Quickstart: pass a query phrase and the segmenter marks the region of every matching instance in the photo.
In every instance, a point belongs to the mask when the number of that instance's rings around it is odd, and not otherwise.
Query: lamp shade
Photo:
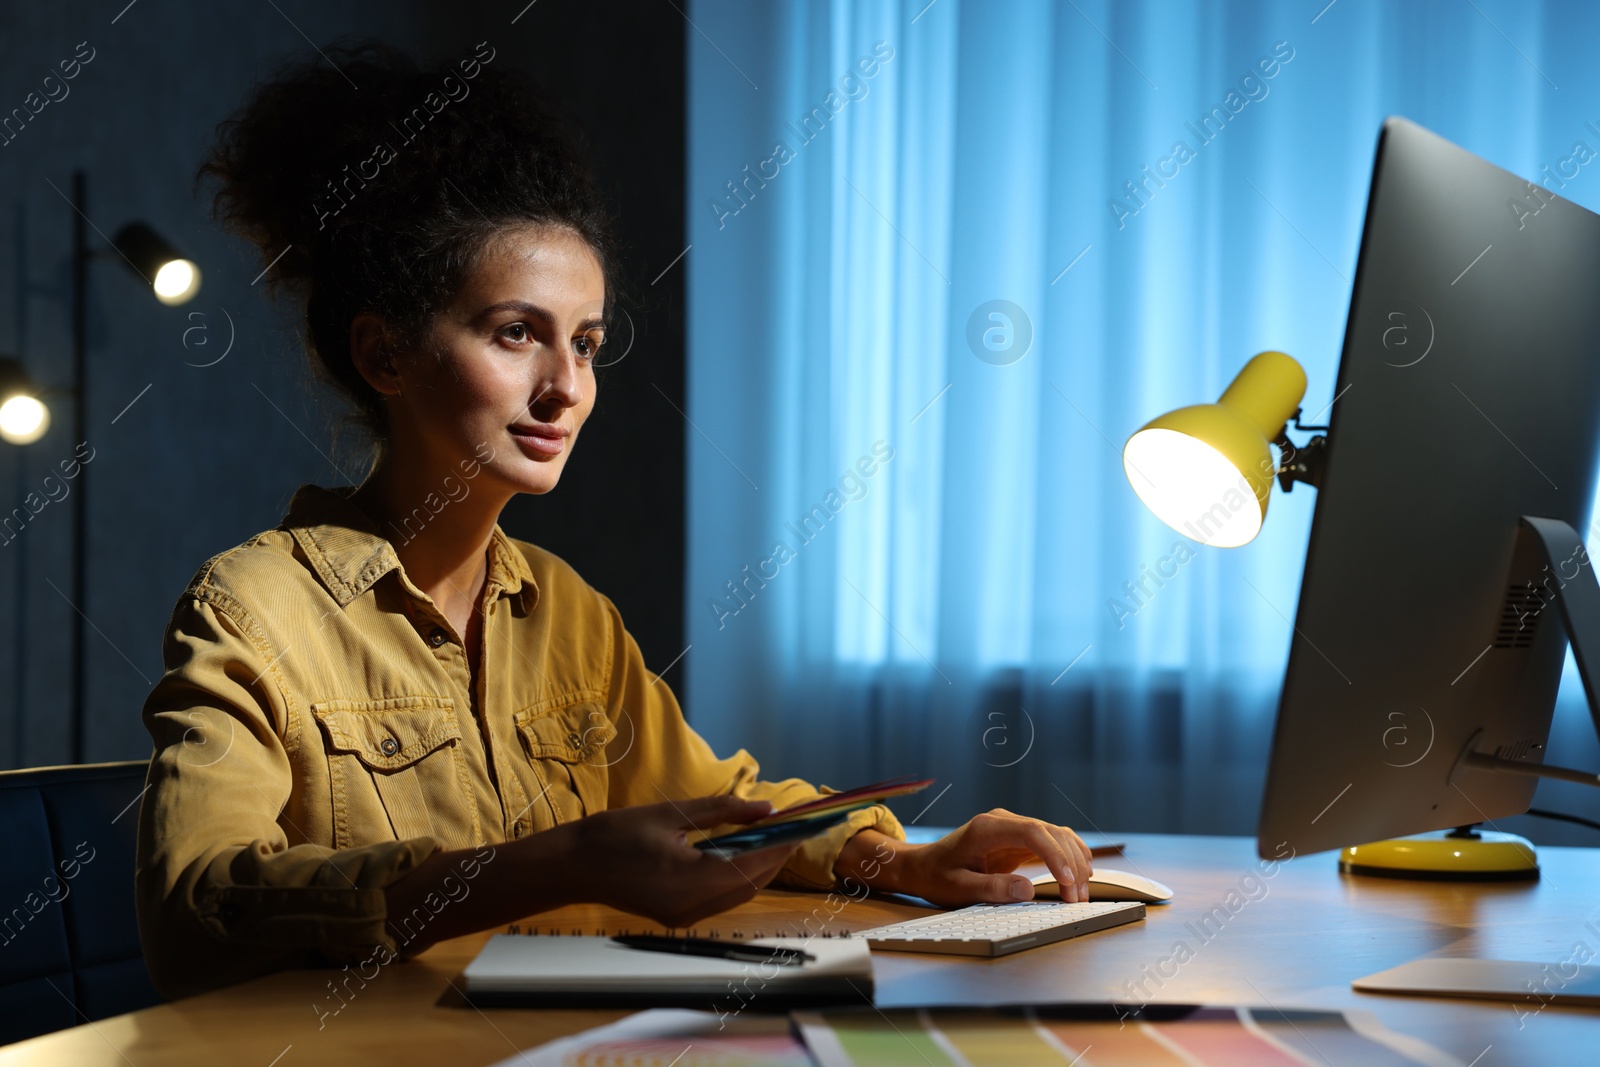
[[[1217,547],[1236,547],[1252,541],[1262,527],[1277,466],[1269,448],[1298,409],[1306,388],[1306,376],[1297,361],[1282,352],[1266,351],[1253,356],[1216,403],[1183,407],[1153,419],[1131,435],[1124,447],[1124,470],[1137,495],[1158,518],[1196,541]]]
[[[147,224],[133,221],[119,229],[111,242],[132,267],[150,284],[157,299],[168,306],[186,303],[199,291],[200,269]]]

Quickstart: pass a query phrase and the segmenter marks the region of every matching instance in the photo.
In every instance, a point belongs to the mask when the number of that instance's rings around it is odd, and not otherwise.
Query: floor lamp
[[[20,361],[0,359],[0,439],[23,446],[41,438],[51,422],[44,396],[60,393],[71,397],[74,442],[85,441],[87,434],[87,287],[90,260],[114,255],[122,260],[150,286],[155,298],[167,306],[185,303],[197,293],[201,279],[197,266],[144,222],[134,221],[119,228],[104,248],[92,248],[88,230],[101,231],[90,222],[84,171],[73,173],[71,202],[74,209],[72,223],[71,300],[72,386],[62,390],[34,388]],[[74,613],[72,643],[72,693],[70,729],[71,763],[84,763],[87,716],[86,644],[89,621],[85,611],[87,556],[87,467],[80,466],[73,519],[71,596]]]

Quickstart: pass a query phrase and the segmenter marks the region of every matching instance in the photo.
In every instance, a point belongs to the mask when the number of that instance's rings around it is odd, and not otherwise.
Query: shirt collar
[[[305,483],[295,493],[280,526],[291,533],[341,609],[368,590],[389,570],[399,571],[403,586],[419,593],[406,575],[391,542],[381,535],[373,519],[349,499],[355,486],[326,487]],[[488,584],[504,595],[518,595],[530,611],[539,592],[531,569],[524,555],[496,524],[492,532],[489,547]]]

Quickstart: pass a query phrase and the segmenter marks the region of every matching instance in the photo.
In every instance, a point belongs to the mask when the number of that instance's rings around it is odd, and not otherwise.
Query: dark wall
[[[684,195],[684,18],[672,4],[659,2],[595,3],[539,0],[516,23],[538,56],[527,64],[552,96],[566,104],[568,118],[584,133],[601,186],[618,211],[628,254],[624,266],[634,296],[621,327],[608,338],[612,362],[599,372],[598,402],[557,491],[544,497],[521,496],[510,502],[501,523],[508,533],[555,551],[615,602],[653,670],[662,671],[676,692],[682,665],[675,663],[683,649],[684,461],[683,387]],[[474,40],[492,37],[499,20],[479,15],[470,34],[461,20],[439,17],[438,34]]]
[[[292,312],[265,299],[250,249],[218,230],[192,186],[194,170],[218,121],[237,107],[249,86],[284,63],[345,35],[376,36],[429,61],[454,58],[487,39],[502,63],[529,68],[583,131],[600,181],[615,200],[629,254],[625,266],[655,307],[629,308],[639,332],[626,358],[603,373],[599,401],[561,485],[547,499],[520,499],[502,516],[507,532],[551,548],[616,601],[654,668],[664,668],[682,649],[683,422],[671,404],[682,405],[682,263],[649,284],[682,249],[683,19],[669,3],[590,4],[572,0],[465,5],[289,0],[267,3],[119,2],[0,7],[0,115],[9,114],[85,41],[94,58],[0,152],[0,353],[17,353],[37,382],[63,389],[72,386],[69,309],[71,206],[64,198],[75,168],[87,172],[92,242],[131,219],[146,219],[201,263],[205,286],[189,306],[163,308],[115,258],[96,258],[89,271],[88,428],[75,436],[66,397],[56,397],[52,429],[25,449],[0,444],[0,514],[46,499],[15,536],[0,539],[0,767],[67,762],[72,621],[80,610],[88,620],[89,760],[144,757],[150,749],[138,712],[161,669],[160,639],[176,597],[203,560],[278,522],[298,484],[357,481],[362,473],[332,441],[339,406],[309,382]],[[88,590],[75,602],[70,577],[73,507],[88,501]],[[82,439],[95,453],[78,480],[45,484]]]

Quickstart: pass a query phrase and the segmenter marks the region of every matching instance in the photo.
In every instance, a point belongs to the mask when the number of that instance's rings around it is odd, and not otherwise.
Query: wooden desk
[[[995,960],[874,953],[878,1006],[1089,1000],[1200,1002],[1372,1010],[1393,1028],[1425,1038],[1475,1066],[1592,1061],[1600,1034],[1598,1013],[1524,1003],[1519,1014],[1510,1004],[1354,994],[1350,980],[1425,955],[1567,961],[1578,944],[1600,957],[1600,851],[1552,847],[1541,849],[1542,881],[1518,885],[1417,883],[1340,876],[1331,852],[1282,864],[1268,879],[1249,839],[1119,834],[1130,845],[1126,857],[1104,864],[1137,870],[1176,889],[1173,904],[1150,908],[1147,921]],[[442,943],[413,961],[387,966],[335,1016],[327,984],[337,971],[291,971],[2,1048],[0,1064],[151,1066],[174,1064],[298,1067],[308,1063],[491,1064],[557,1036],[618,1019],[623,1011],[486,1010],[440,1005],[488,934]],[[824,904],[823,895],[769,892],[701,928],[784,931]],[[903,904],[876,899],[849,903],[829,920],[829,929],[854,931],[923,912]],[[576,907],[532,920],[564,929],[644,929],[638,919],[596,907]],[[1173,950],[1185,941],[1193,957],[1177,964]]]

